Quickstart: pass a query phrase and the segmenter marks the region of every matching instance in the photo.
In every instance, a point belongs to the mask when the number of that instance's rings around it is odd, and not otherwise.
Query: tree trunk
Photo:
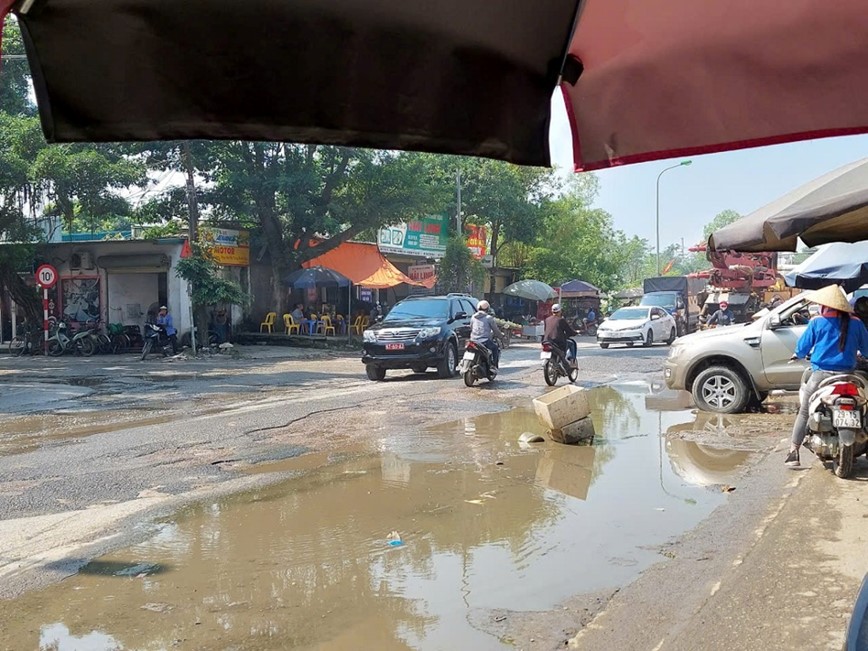
[[[0,291],[7,291],[12,299],[21,309],[25,318],[32,323],[41,324],[43,319],[42,308],[38,293],[31,287],[25,284],[15,269],[7,264],[0,263]]]
[[[497,254],[499,250],[499,245],[498,245],[500,225],[499,223],[495,223],[492,228],[491,243],[490,251],[492,258],[492,264],[489,275],[489,287],[488,298],[489,302],[493,302],[496,289],[496,276]]]

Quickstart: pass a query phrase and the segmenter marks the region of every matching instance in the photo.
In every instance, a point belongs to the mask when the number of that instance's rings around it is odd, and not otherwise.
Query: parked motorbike
[[[141,359],[143,362],[149,353],[160,353],[165,357],[172,353],[172,344],[163,326],[151,323],[148,323],[144,325],[145,338],[142,351]]]
[[[846,479],[852,475],[855,458],[868,451],[868,435],[865,430],[868,399],[868,381],[861,375],[841,374],[825,379],[809,398],[807,433],[803,446],[811,451],[824,461],[831,461],[835,475]],[[803,378],[803,383],[809,376],[810,368]]]
[[[458,372],[463,376],[466,387],[472,387],[476,381],[485,378],[490,381],[494,380],[497,374],[497,369],[492,362],[492,353],[484,344],[468,341],[463,357],[458,366]]]
[[[48,353],[52,356],[60,356],[67,352],[72,352],[86,356],[90,356],[94,354],[95,350],[95,345],[89,330],[85,329],[81,330],[71,337],[68,334],[66,321],[60,320],[55,325],[48,342]]]
[[[578,370],[577,366],[573,366],[567,358],[566,352],[549,339],[542,342],[542,350],[540,354],[545,382],[549,386],[554,386],[560,377],[566,377],[571,383],[576,381],[578,374]]]

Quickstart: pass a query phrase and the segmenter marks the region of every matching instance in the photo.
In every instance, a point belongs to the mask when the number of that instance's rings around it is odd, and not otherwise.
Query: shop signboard
[[[413,280],[421,282],[430,279],[436,275],[436,269],[434,264],[420,264],[418,265],[413,265],[409,266],[407,276]]]
[[[381,252],[386,253],[406,254],[418,257],[441,258],[445,253],[449,232],[449,217],[445,215],[431,215],[405,223],[380,229],[378,235],[378,247]]]
[[[235,230],[201,226],[199,230],[200,240],[208,246],[215,262],[224,266],[249,266],[250,257],[249,238],[249,232],[244,230]]]
[[[487,255],[487,232],[485,226],[475,225],[466,225],[467,239],[467,245],[476,259],[481,260]]]

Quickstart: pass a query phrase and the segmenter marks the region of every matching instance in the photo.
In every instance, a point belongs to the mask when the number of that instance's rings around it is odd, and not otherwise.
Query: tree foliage
[[[742,218],[742,215],[736,211],[731,209],[726,209],[717,214],[703,229],[703,237],[706,242],[714,232]]]
[[[472,254],[462,237],[454,237],[449,240],[443,257],[440,262],[440,267],[438,277],[438,285],[441,291],[448,293],[453,292],[462,292],[475,293],[481,285],[483,280],[485,271],[481,264]]]

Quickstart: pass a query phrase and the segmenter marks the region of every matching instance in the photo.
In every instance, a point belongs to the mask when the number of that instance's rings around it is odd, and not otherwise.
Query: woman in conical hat
[[[784,463],[790,466],[799,466],[799,449],[805,437],[808,415],[809,399],[823,380],[837,374],[854,372],[858,351],[868,356],[868,330],[858,318],[851,318],[852,309],[842,288],[838,285],[830,285],[819,290],[808,292],[806,299],[821,306],[821,314],[810,321],[806,330],[798,341],[793,359],[804,358],[810,353],[812,373],[800,391],[800,408],[794,425],[791,449]]]

